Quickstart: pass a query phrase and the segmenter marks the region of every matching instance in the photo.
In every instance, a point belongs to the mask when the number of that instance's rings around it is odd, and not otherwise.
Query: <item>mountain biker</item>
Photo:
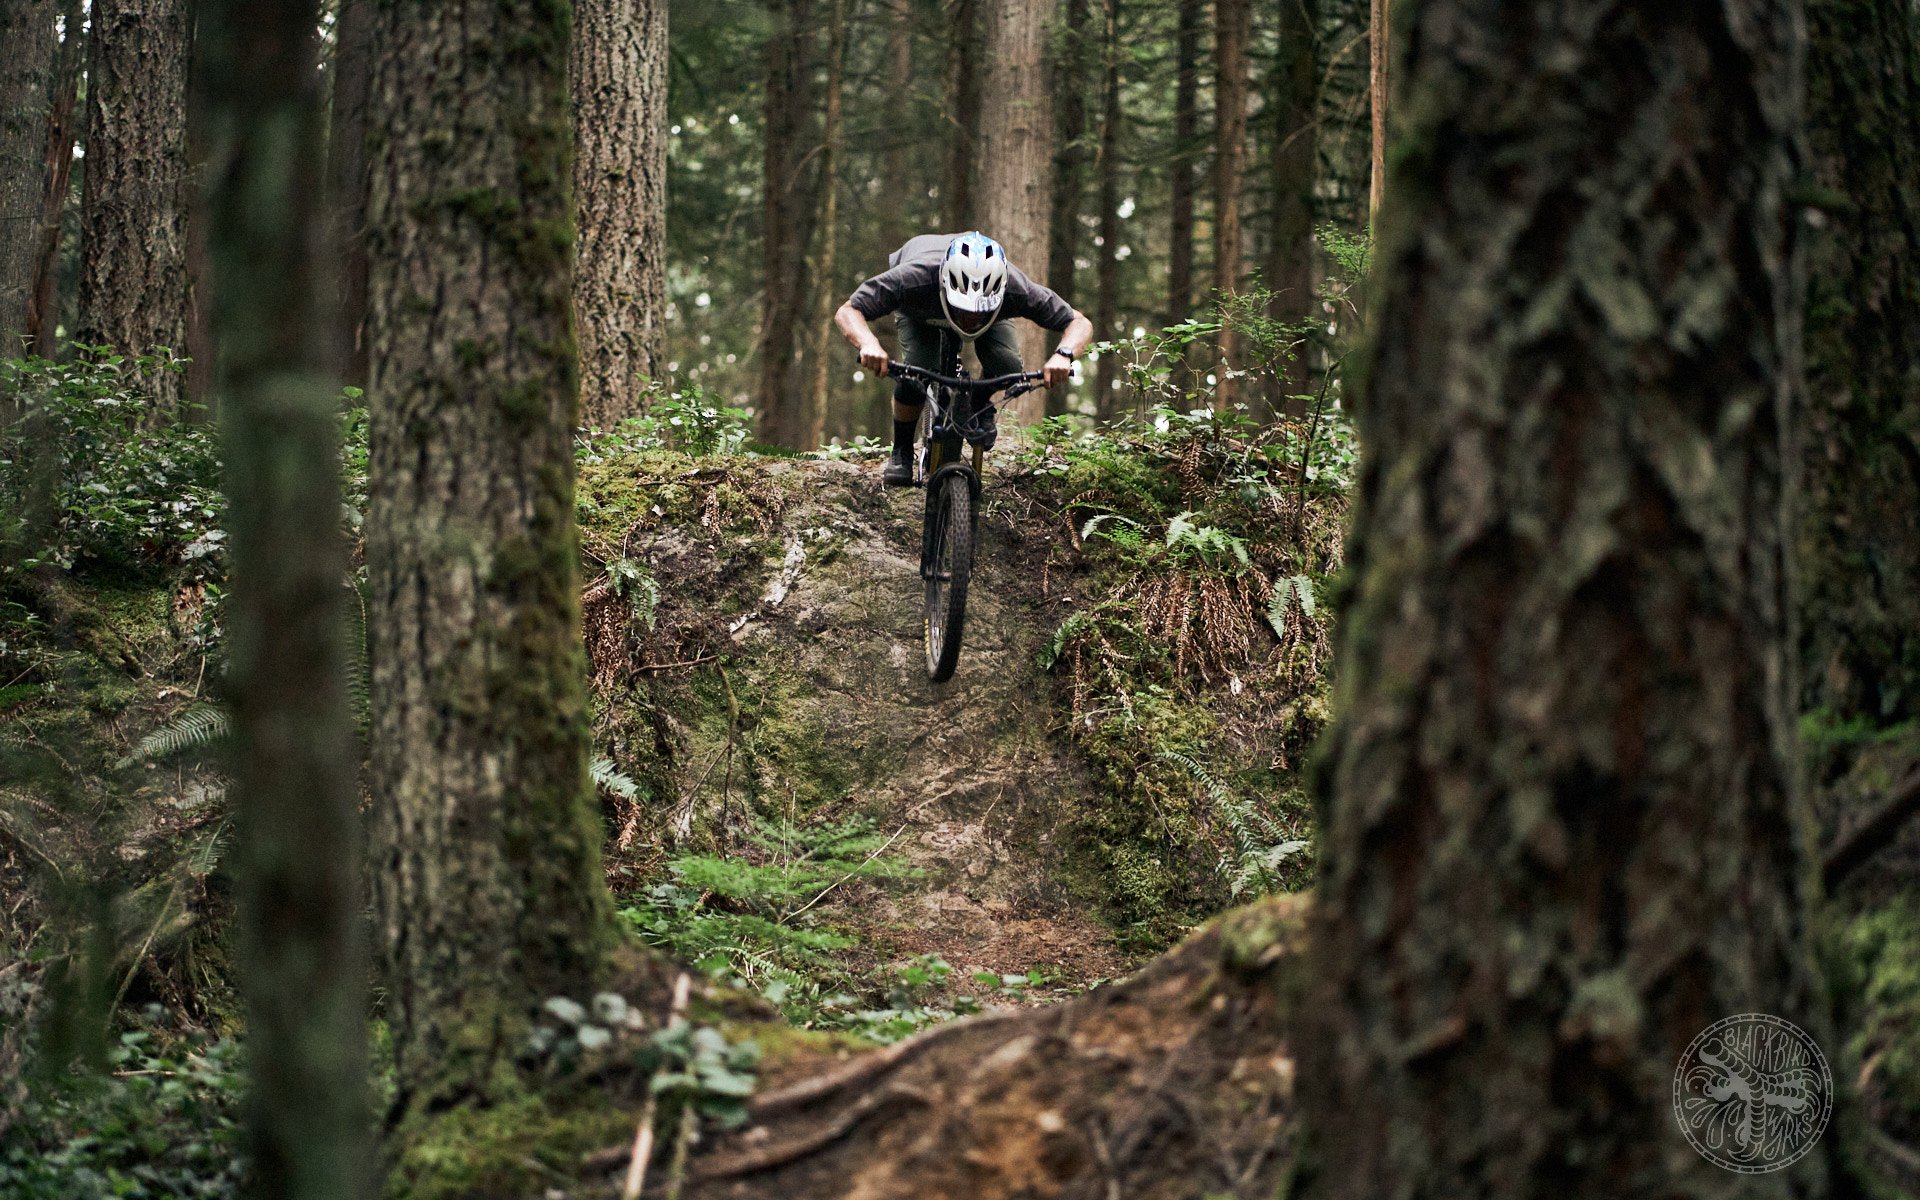
[[[1022,372],[1023,368],[1013,327],[1001,318],[1025,318],[1063,336],[1043,368],[1046,386],[1055,386],[1069,378],[1073,361],[1092,339],[1092,322],[1049,288],[1036,283],[1009,262],[1000,243],[977,231],[958,234],[927,234],[914,237],[889,256],[889,269],[861,284],[835,314],[835,324],[857,351],[864,368],[885,375],[889,356],[868,325],[870,320],[895,312],[902,359],[928,371],[940,371],[940,331],[949,329],[976,346],[983,379]],[[913,481],[912,451],[915,428],[927,395],[917,382],[895,381],[893,451],[881,474],[885,486],[910,486]]]

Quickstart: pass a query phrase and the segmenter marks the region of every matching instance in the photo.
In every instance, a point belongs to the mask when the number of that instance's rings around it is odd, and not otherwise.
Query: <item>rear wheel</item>
[[[927,668],[933,682],[945,682],[954,675],[960,651],[973,548],[972,496],[970,482],[963,471],[951,471],[940,478],[937,486],[928,488],[927,505],[928,538],[925,577],[925,639]]]

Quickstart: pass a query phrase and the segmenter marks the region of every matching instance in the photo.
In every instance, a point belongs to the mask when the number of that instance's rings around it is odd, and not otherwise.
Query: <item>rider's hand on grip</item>
[[[859,350],[860,361],[863,367],[879,376],[885,376],[889,365],[889,357],[886,351],[877,341]]]

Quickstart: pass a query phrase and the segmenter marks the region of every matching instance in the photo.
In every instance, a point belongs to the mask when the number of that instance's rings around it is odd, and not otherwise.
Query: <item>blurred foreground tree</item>
[[[402,1176],[453,1167],[424,1148],[437,1122],[506,1100],[517,1081],[511,1064],[535,1006],[551,995],[589,995],[604,969],[612,918],[599,867],[600,825],[589,787],[572,442],[578,394],[570,321],[572,120],[567,84],[568,8],[531,0],[447,6],[377,0],[370,127],[383,133],[371,156],[369,210],[371,370],[370,499],[367,527],[372,679],[372,893],[396,1072],[394,1149]]]
[[[199,12],[201,128],[213,158],[214,315],[221,351],[218,377],[232,554],[227,650],[236,739],[233,799],[236,816],[242,989],[246,999],[254,1183],[259,1195],[316,1200],[370,1195],[372,1157],[366,1083],[367,964],[364,958],[356,774],[346,688],[345,554],[340,530],[338,385],[330,376],[333,289],[318,257],[327,232],[319,207],[324,166],[315,0],[205,0]]]
[[[1856,717],[1887,726],[1920,717],[1920,429],[1920,152],[1920,16],[1905,5],[1810,0],[1809,124],[1819,221],[1811,233],[1807,336],[1808,390],[1799,568],[1803,589],[1801,625],[1806,705],[1842,721]]]
[[[1691,1039],[1722,1017],[1762,1011],[1794,1022],[1831,1048],[1810,956],[1808,827],[1798,791],[1787,588],[1786,433],[1800,391],[1795,182],[1803,41],[1797,0],[1597,10],[1573,0],[1435,0],[1406,10],[1407,132],[1381,215],[1381,305],[1359,422],[1368,447],[1348,560],[1356,580],[1323,779],[1325,845],[1301,1054],[1311,1197],[1380,1198],[1561,1195],[1822,1195],[1827,1186],[1820,1152],[1777,1174],[1733,1177],[1681,1143],[1672,1105],[1676,1061]]]

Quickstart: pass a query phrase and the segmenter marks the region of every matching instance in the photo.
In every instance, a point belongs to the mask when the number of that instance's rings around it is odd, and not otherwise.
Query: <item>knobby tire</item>
[[[928,671],[932,682],[945,682],[954,675],[960,652],[973,549],[972,496],[970,482],[962,471],[945,474],[929,493],[927,518],[932,530],[928,577],[925,581],[925,641]]]

